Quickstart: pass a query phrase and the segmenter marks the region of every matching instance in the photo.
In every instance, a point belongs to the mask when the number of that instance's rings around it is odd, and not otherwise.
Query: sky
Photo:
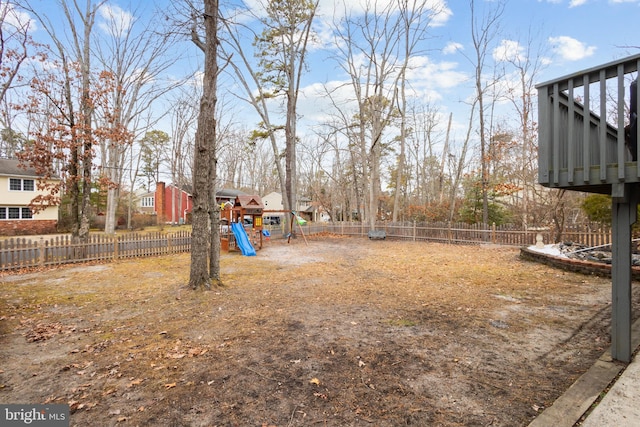
[[[541,61],[545,64],[534,80],[539,83],[606,63],[616,59],[638,53],[640,44],[638,21],[640,17],[640,0],[507,0],[497,36],[492,43],[492,59],[523,54],[523,47],[528,43],[540,52]],[[427,0],[441,11],[432,21],[428,39],[412,61],[411,79],[418,96],[435,104],[443,117],[454,114],[454,138],[464,132],[469,113],[468,100],[473,94],[473,65],[468,58],[474,56],[470,26],[471,20],[469,0]],[[328,30],[332,21],[345,13],[357,14],[362,8],[363,0],[320,0],[314,28],[318,35],[318,41],[309,52],[308,69],[304,76],[299,105],[302,132],[327,119],[330,103],[324,93],[324,86],[337,87],[349,80],[334,59],[335,43]],[[156,6],[168,13],[174,0],[157,0],[153,2],[142,2],[127,0],[108,0],[102,8],[97,20],[99,31],[106,31],[105,19],[111,16],[119,16],[126,27],[135,14],[148,17]],[[186,41],[175,53],[178,59],[168,72],[175,78],[198,71],[202,62],[202,55],[190,42]],[[59,16],[60,10],[52,0],[32,0],[32,4],[55,24],[64,22]],[[251,109],[239,104],[233,108],[235,118],[248,128],[254,127],[258,121]],[[496,7],[496,0],[476,0],[477,14],[482,17],[485,9]],[[244,0],[245,6],[259,12],[259,0]],[[232,78],[226,76],[222,85],[238,93]],[[229,8],[243,0],[221,1],[221,6]],[[43,30],[36,26],[33,35],[36,40],[45,36]],[[380,6],[392,0],[378,0]],[[246,19],[246,24],[251,25],[251,19]]]
[[[500,29],[494,43],[493,56],[522,54],[527,43],[531,44],[533,51],[539,51],[543,66],[534,80],[536,84],[593,67],[640,52],[640,31],[637,23],[640,18],[640,0],[509,0],[506,4],[500,23]],[[443,12],[433,20],[428,41],[412,74],[413,86],[422,88],[421,94],[435,104],[444,118],[453,113],[453,139],[462,139],[466,131],[469,112],[468,100],[473,94],[473,65],[468,58],[474,55],[470,26],[471,20],[469,0],[432,1]],[[300,106],[303,116],[320,120],[327,102],[317,89],[319,84],[333,81],[336,85],[346,80],[335,63],[326,60],[327,50],[320,50],[312,53],[305,89]],[[320,0],[319,19],[329,19],[335,10],[335,0]],[[496,7],[495,1],[476,0],[477,15],[482,16],[485,9]],[[445,126],[447,120],[443,118],[441,126]]]

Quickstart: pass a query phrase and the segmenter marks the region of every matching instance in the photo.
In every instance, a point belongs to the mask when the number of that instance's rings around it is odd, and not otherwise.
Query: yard
[[[71,425],[128,426],[386,426],[412,425],[449,426],[524,426],[568,388],[609,346],[610,280],[565,272],[519,259],[518,249],[494,246],[463,246],[326,237],[311,240],[271,241],[254,258],[224,253],[221,261],[225,287],[208,292],[187,290],[189,254],[69,267],[1,276],[0,288],[0,403],[70,403]],[[634,312],[638,312],[638,297],[634,294]]]

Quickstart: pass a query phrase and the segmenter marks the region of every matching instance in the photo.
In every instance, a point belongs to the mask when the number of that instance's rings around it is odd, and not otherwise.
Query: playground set
[[[256,195],[237,195],[233,203],[227,201],[221,205],[220,227],[221,245],[221,251],[232,252],[239,251],[246,256],[256,256],[256,249],[262,249],[264,241],[268,241],[272,235],[263,225],[263,213],[283,213],[291,215],[290,230],[285,236],[289,243],[293,233],[294,224],[298,225],[299,231],[308,245],[302,226],[307,222],[294,211],[282,211],[264,210],[264,205],[260,197]]]
[[[261,250],[263,243],[263,228],[262,217],[264,206],[260,197],[256,195],[238,195],[233,204],[226,202],[221,207],[221,249],[228,252],[241,251],[244,256],[256,256],[256,248]]]

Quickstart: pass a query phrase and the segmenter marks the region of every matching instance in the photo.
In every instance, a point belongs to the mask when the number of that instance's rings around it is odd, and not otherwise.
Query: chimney
[[[165,182],[157,182],[156,186],[155,199],[155,206],[157,217],[157,224],[162,226],[165,222],[165,216],[166,218],[165,209]]]

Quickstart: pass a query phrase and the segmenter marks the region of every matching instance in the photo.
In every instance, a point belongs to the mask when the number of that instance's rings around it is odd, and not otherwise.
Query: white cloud
[[[503,39],[500,43],[498,47],[493,50],[493,56],[494,60],[498,62],[509,61],[521,62],[526,59],[524,53],[524,49],[518,41]]]
[[[587,3],[587,0],[571,0],[569,6],[570,8],[577,7],[583,5]]]
[[[441,91],[458,87],[463,83],[468,80],[469,76],[460,71],[457,63],[448,61],[439,62],[435,62],[426,56],[413,56],[410,61],[407,77],[411,85],[417,92],[417,96],[427,96],[431,99],[442,99]]]
[[[442,49],[443,54],[447,55],[456,53],[456,52],[464,50],[464,46],[460,43],[456,42],[448,42],[444,48]]]
[[[3,18],[2,23],[3,27],[14,27],[9,30],[10,32],[19,31],[23,31],[27,29],[30,33],[37,30],[36,21],[31,18],[29,14],[15,8],[13,4],[5,2],[0,3],[0,14]]]
[[[121,37],[130,31],[133,21],[133,15],[116,5],[105,4],[100,7],[99,12],[102,19],[98,24],[99,28],[103,30],[104,32],[117,37]]]
[[[339,19],[349,15],[359,15],[369,8],[370,11],[373,3],[369,0],[320,0],[319,5],[319,15],[326,19]],[[448,5],[446,0],[426,0],[424,8],[432,13],[431,20],[431,25],[436,26],[440,26],[445,24],[453,14]],[[377,0],[375,3],[376,10],[380,12],[389,10],[397,11],[397,0]],[[249,0],[253,2],[261,0]]]
[[[564,60],[575,61],[580,60],[593,55],[597,47],[593,46],[589,46],[569,36],[559,36],[557,37],[550,37],[549,41],[555,52],[561,56]]]

